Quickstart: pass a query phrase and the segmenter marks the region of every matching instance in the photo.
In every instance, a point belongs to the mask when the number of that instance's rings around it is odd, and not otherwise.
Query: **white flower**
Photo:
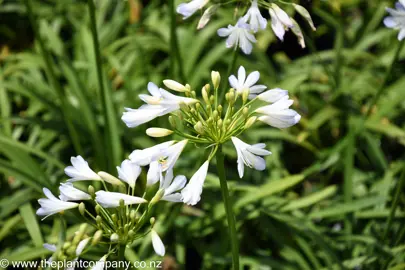
[[[140,166],[144,166],[149,165],[152,161],[156,160],[157,156],[161,153],[161,151],[169,147],[174,144],[175,141],[169,141],[141,150],[137,149],[132,152],[129,156],[131,162]]]
[[[388,8],[386,8],[387,12],[391,15],[384,19],[384,23],[386,27],[400,30],[398,36],[398,40],[402,41],[405,37],[405,0],[398,0],[400,1],[396,3],[396,9]]]
[[[192,177],[187,185],[181,192],[183,202],[189,205],[193,205],[197,204],[200,200],[204,182],[206,178],[208,170],[209,165],[209,161],[207,160],[198,170]]]
[[[226,41],[226,47],[228,48],[235,47],[239,46],[245,54],[250,54],[252,50],[252,46],[251,42],[255,43],[256,41],[249,24],[245,23],[241,17],[235,26],[230,25],[226,28],[220,28],[217,32],[219,36],[224,37],[228,37]]]
[[[91,239],[89,236],[88,238],[81,240],[78,245],[77,244],[76,250],[75,252],[77,257],[80,256],[84,249],[87,245],[90,239]]]
[[[161,239],[157,233],[153,228],[151,231],[152,243],[152,245],[157,255],[158,254],[160,256],[164,256],[165,254],[165,248],[163,243]]]
[[[289,91],[278,88],[274,88],[276,89],[271,89],[264,92],[258,95],[257,98],[261,100],[269,103],[273,103],[276,102],[282,98],[286,96],[288,96],[288,92]]]
[[[96,264],[90,269],[93,270],[101,270],[105,269],[106,264],[106,260],[108,255],[104,255],[100,260],[96,262]]]
[[[255,112],[264,114],[264,116],[261,116],[257,119],[268,124],[274,127],[281,128],[286,128],[294,125],[299,122],[301,116],[295,111],[288,108],[293,104],[293,100],[288,100],[289,96],[285,96],[273,104],[261,107],[255,110]]]
[[[173,170],[168,170],[165,175],[164,178],[162,172],[160,175],[160,189],[164,189],[164,194],[161,200],[169,201],[174,202],[181,202],[181,193],[175,191],[178,191],[182,189],[186,184],[187,180],[185,176],[181,175],[176,176],[173,181],[174,174],[173,176]]]
[[[244,22],[248,22],[249,21],[251,28],[254,32],[256,32],[260,29],[265,29],[267,25],[267,19],[263,18],[258,7],[257,0],[253,0],[251,6],[244,17],[243,18]]]
[[[145,203],[148,201],[144,199],[139,197],[129,195],[117,192],[108,192],[100,190],[102,191],[96,191],[96,201],[103,207],[107,208],[111,208],[118,207],[119,205],[120,200],[124,200],[124,205],[138,204]]]
[[[91,199],[91,196],[88,194],[74,187],[73,184],[68,182],[69,183],[61,183],[60,187],[59,188],[60,194],[59,198],[63,201],[76,201],[87,200]]]
[[[130,187],[133,188],[135,187],[136,181],[140,174],[142,170],[140,166],[135,164],[129,160],[127,159],[121,163],[121,167],[117,167],[119,178],[129,184]]]
[[[177,109],[174,106],[164,107],[160,105],[143,105],[138,109],[125,108],[126,112],[124,112],[121,118],[124,123],[130,128],[136,127],[140,125],[150,121],[160,116],[162,116],[175,110]]]
[[[161,166],[163,172],[169,170],[173,168],[181,153],[189,140],[185,139],[161,151],[158,158],[159,163]]]
[[[286,29],[291,28],[293,27],[293,23],[287,13],[280,8],[275,4],[273,3],[270,8],[269,11],[271,18],[271,26],[276,36],[282,41],[284,40],[284,36]]]
[[[38,201],[41,206],[37,211],[36,214],[40,216],[46,216],[42,219],[44,219],[49,216],[63,211],[66,210],[78,207],[79,205],[78,203],[70,202],[68,202],[60,200],[53,195],[49,189],[43,187],[43,191],[47,199],[43,198],[39,199]]]
[[[72,182],[82,180],[101,180],[100,176],[95,173],[89,166],[87,162],[80,155],[76,157],[71,157],[71,162],[73,166],[69,166],[65,168],[65,174],[72,178],[67,181]]]
[[[232,88],[233,88],[238,92],[236,93],[242,94],[244,90],[249,89],[250,96],[248,97],[250,98],[254,97],[256,94],[260,93],[266,89],[267,87],[264,85],[254,85],[259,79],[261,74],[257,71],[255,71],[251,73],[246,77],[246,72],[244,67],[240,66],[238,70],[238,78],[236,78],[234,74],[229,77],[229,82]]]
[[[199,30],[205,27],[210,20],[212,16],[213,15],[214,15],[219,6],[219,4],[214,4],[206,9],[200,19],[198,23],[197,28]]]
[[[244,164],[249,167],[260,171],[264,170],[266,165],[264,160],[261,156],[271,155],[271,152],[264,149],[266,145],[262,143],[260,144],[251,145],[247,144],[239,139],[235,137],[231,137],[233,143],[236,149],[238,158],[237,160],[238,168],[238,172],[241,179],[244,173]]]
[[[179,4],[176,10],[179,14],[183,15],[183,19],[186,19],[192,15],[198,10],[203,8],[208,2],[210,0],[193,0],[188,3],[183,3]]]

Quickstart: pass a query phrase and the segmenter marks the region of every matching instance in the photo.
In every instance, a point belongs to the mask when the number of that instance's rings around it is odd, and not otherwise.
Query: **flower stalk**
[[[225,207],[228,225],[231,243],[232,256],[233,268],[235,270],[239,270],[239,245],[236,227],[236,222],[232,207],[232,203],[230,197],[226,179],[224,163],[224,156],[222,150],[222,146],[219,146],[216,155],[217,167],[221,190],[223,201]]]

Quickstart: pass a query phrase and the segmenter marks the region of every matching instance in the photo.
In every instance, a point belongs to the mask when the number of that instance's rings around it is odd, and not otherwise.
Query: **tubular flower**
[[[188,3],[183,3],[179,4],[176,10],[179,14],[183,15],[183,18],[184,20],[188,18],[194,14],[194,13],[200,9],[201,9],[207,4],[209,0],[193,0]]]
[[[45,188],[42,189],[44,193],[47,198],[46,199],[42,198],[38,200],[38,201],[41,206],[42,207],[37,210],[36,214],[40,216],[45,216],[43,219],[51,215],[61,212],[65,210],[72,209],[78,207],[79,205],[78,203],[63,201],[57,198],[53,195],[49,189]]]
[[[255,110],[255,112],[260,113],[265,115],[259,117],[258,120],[268,124],[274,127],[281,128],[286,128],[294,125],[298,123],[301,117],[295,110],[294,110],[288,108],[293,104],[293,100],[288,99],[288,96],[285,96],[273,104],[261,107]]]
[[[165,248],[163,243],[161,239],[157,233],[153,228],[151,231],[152,243],[152,245],[156,254],[160,256],[164,256],[165,254]]]
[[[208,159],[198,170],[192,177],[187,185],[181,192],[182,199],[184,203],[191,205],[195,205],[196,204],[200,201],[204,183],[207,175],[209,163]]]
[[[120,204],[120,200],[123,200],[124,204],[125,205],[138,204],[143,203],[147,203],[147,200],[146,200],[142,198],[121,193],[117,192],[96,191],[96,201],[102,206],[106,208],[114,208],[119,206]]]
[[[76,201],[87,200],[91,199],[91,196],[88,194],[74,187],[73,184],[68,182],[69,183],[61,183],[60,187],[59,188],[60,194],[59,198],[63,201]]]
[[[100,176],[99,176],[92,170],[90,168],[87,162],[80,155],[76,157],[71,157],[71,162],[73,166],[69,166],[65,168],[65,174],[72,178],[68,180],[71,182],[83,180],[101,180]]]
[[[238,172],[241,179],[244,174],[244,165],[249,166],[247,167],[253,168],[260,171],[264,170],[266,165],[264,159],[260,156],[266,156],[271,154],[271,152],[264,149],[266,145],[262,143],[253,145],[250,145],[235,137],[231,138],[237,152],[238,159],[237,160],[238,168]]]

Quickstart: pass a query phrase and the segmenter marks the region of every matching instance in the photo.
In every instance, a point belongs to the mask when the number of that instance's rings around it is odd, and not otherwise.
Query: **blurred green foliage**
[[[288,90],[295,101],[295,109],[304,117],[297,126],[284,130],[257,125],[242,139],[249,143],[264,142],[273,154],[266,159],[268,169],[263,172],[247,170],[244,179],[238,179],[236,168],[236,154],[231,144],[225,146],[227,172],[239,229],[241,264],[247,269],[405,269],[405,198],[400,185],[401,173],[404,179],[405,113],[405,50],[401,50],[395,63],[390,65],[399,45],[394,31],[382,26],[385,9],[392,1],[302,1],[313,15],[318,30],[314,33],[304,26],[308,50],[301,50],[292,35],[288,35],[284,43],[279,43],[269,29],[258,36],[258,44],[250,56],[239,56],[236,66],[243,65],[249,71],[258,70],[261,74],[261,82],[271,88],[280,87]],[[179,45],[179,56],[174,51],[170,26],[170,11],[165,1],[111,0],[96,1],[98,30],[103,63],[104,85],[109,97],[105,100],[99,89],[89,16],[85,1],[35,1],[34,12],[55,76],[53,82],[28,18],[23,1],[0,1],[0,34],[8,42],[2,45],[0,59],[0,171],[3,175],[0,184],[0,257],[12,260],[34,260],[47,257],[48,251],[42,248],[43,243],[58,239],[61,226],[59,218],[51,218],[40,223],[34,213],[43,186],[55,191],[60,182],[66,180],[63,171],[71,156],[80,154],[88,160],[94,169],[112,171],[133,149],[151,146],[159,142],[146,136],[145,129],[151,126],[169,126],[162,118],[134,129],[129,129],[119,120],[124,107],[139,107],[137,95],[145,92],[148,81],[160,84],[165,77],[188,83],[197,90],[208,82],[211,69],[222,73],[222,84],[227,83],[227,71],[232,59],[232,52],[216,34],[217,29],[233,22],[233,10],[221,9],[204,30],[196,31],[197,15],[187,22],[178,17],[175,32]],[[225,218],[215,166],[211,166],[201,202],[197,208],[170,204],[161,205],[156,214],[168,253],[164,261],[166,269],[229,269],[231,261]],[[200,162],[204,149],[193,151],[187,149],[175,169],[189,178]],[[125,253],[128,260],[157,260],[148,241],[138,241]],[[65,214],[70,225],[79,223],[80,217],[73,212]],[[97,260],[102,254],[95,249],[84,258]],[[374,105],[374,98],[382,86],[384,90]],[[76,227],[69,227],[66,233],[72,235]]]

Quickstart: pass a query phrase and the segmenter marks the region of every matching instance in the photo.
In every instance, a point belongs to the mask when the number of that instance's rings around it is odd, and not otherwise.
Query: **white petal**
[[[398,35],[398,40],[401,41],[405,38],[405,28],[404,28],[402,29],[401,29]]]
[[[165,188],[165,196],[173,193],[183,188],[186,184],[187,180],[185,176],[181,175],[177,176],[175,178],[168,188]]]
[[[159,181],[160,177],[160,170],[161,172],[160,164],[157,162],[159,161],[154,161],[150,163],[149,168],[147,175],[147,186],[150,186],[154,184]]]
[[[250,73],[247,78],[245,82],[245,86],[250,87],[256,83],[259,79],[260,77],[260,73],[257,71],[253,71],[255,72]]]
[[[223,37],[229,36],[231,33],[231,29],[227,28],[221,28],[217,30],[217,32],[218,36]]]
[[[152,243],[154,249],[157,255],[162,256],[166,255],[165,254],[165,248],[163,243],[156,231],[152,229],[151,231]]]
[[[203,189],[203,185],[208,171],[209,161],[207,160],[198,170],[192,177],[187,185],[181,192],[183,202],[190,205],[194,205],[198,203],[199,202],[201,198],[201,194]]]
[[[240,66],[238,70],[238,81],[240,85],[241,85],[245,84],[246,74],[245,68],[242,66]]]
[[[234,75],[231,75],[229,78],[229,82],[231,87],[237,90],[239,87],[238,81]]]
[[[274,89],[268,90],[266,92],[262,93],[259,95],[258,96],[259,99],[267,102],[272,103],[279,101],[282,98],[288,95],[288,92],[289,91],[278,88]]]
[[[80,256],[86,246],[91,238],[90,237],[80,241],[76,248],[76,256]]]
[[[61,183],[60,187],[59,188],[60,194],[59,198],[63,201],[76,201],[87,200],[91,199],[91,196],[88,194],[74,187],[72,183]]]
[[[285,116],[279,115],[268,115],[259,117],[258,120],[259,120],[268,124],[274,127],[281,128],[286,128],[294,125],[299,122],[299,121],[301,117],[299,114],[295,112],[296,113],[289,113],[291,114],[288,118],[284,115]]]

